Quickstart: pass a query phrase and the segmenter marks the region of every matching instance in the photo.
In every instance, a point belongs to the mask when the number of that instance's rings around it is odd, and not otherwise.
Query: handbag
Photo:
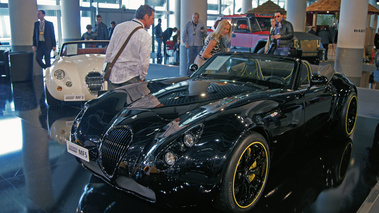
[[[112,68],[114,65],[116,61],[121,54],[121,53],[124,49],[129,41],[132,35],[138,30],[144,27],[140,26],[138,26],[131,32],[116,55],[114,59],[113,59],[111,63],[108,62],[104,63],[103,68],[103,79],[107,81],[108,81],[111,73]]]

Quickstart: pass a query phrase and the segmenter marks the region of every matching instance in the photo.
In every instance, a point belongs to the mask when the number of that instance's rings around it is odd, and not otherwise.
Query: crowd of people
[[[111,27],[107,28],[106,24],[102,22],[102,18],[101,15],[97,15],[96,18],[96,22],[95,29],[92,28],[94,27],[90,24],[89,24],[86,26],[87,32],[86,32],[81,36],[81,40],[110,40],[110,39],[112,36],[116,24],[115,20],[110,22],[110,26]]]
[[[310,30],[307,32],[309,33],[317,36],[320,37],[321,41],[321,48],[324,48],[324,53],[321,59],[319,60],[327,62],[328,60],[328,52],[329,44],[334,42],[333,41],[332,36],[330,32],[327,27],[323,26],[318,29],[317,28],[316,26],[312,26]]]
[[[152,42],[152,38],[147,31],[154,22],[154,9],[147,5],[142,5],[137,11],[133,20],[121,23],[116,27],[115,21],[111,21],[109,29],[102,21],[101,15],[96,15],[96,23],[94,27],[90,24],[86,26],[87,31],[81,37],[82,40],[110,40],[106,55],[106,62],[111,62],[115,57],[126,38],[136,26],[141,26],[146,30],[140,30],[131,38],[130,43],[121,53],[115,62],[110,78],[110,87],[114,88],[127,83],[143,81],[146,75],[149,64]],[[226,52],[230,50],[232,27],[229,21],[225,20],[215,22],[215,29],[212,33],[208,33],[206,25],[200,21],[199,13],[196,12],[192,14],[192,19],[186,23],[182,34],[183,43],[187,51],[187,76],[193,73],[189,70],[189,66],[194,63],[200,66],[209,58],[213,55],[219,52]],[[274,16],[271,19],[271,26],[264,53],[287,56],[290,48],[293,44],[294,33],[292,24],[284,19],[284,14],[280,11],[276,11]],[[56,49],[56,44],[54,32],[54,27],[52,23],[44,19],[45,14],[43,10],[39,10],[37,15],[40,20],[35,23],[33,37],[33,48],[36,53],[36,60],[42,68],[46,68],[50,66],[50,51]],[[156,58],[158,64],[169,57],[166,46],[168,41],[173,42],[173,48],[174,64],[179,64],[180,32],[176,27],[169,27],[163,32],[161,22],[163,21],[159,18],[158,23],[154,28],[154,34],[157,44],[157,51]],[[307,32],[321,37],[321,44],[325,50],[323,58],[326,62],[328,59],[328,45],[333,42],[330,33],[327,28],[323,27],[319,29],[314,26]],[[379,31],[375,36],[375,48],[379,49]],[[44,57],[45,63],[42,62]]]

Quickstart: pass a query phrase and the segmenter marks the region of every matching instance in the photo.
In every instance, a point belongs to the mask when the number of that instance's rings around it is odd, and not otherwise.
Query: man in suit
[[[34,23],[33,41],[33,51],[36,52],[36,60],[39,65],[43,68],[45,69],[51,65],[50,60],[50,55],[52,48],[55,52],[56,48],[56,42],[53,23],[48,21],[44,19],[45,15],[45,11],[43,10],[39,10],[37,14],[37,16],[40,21],[38,21]],[[44,58],[45,62],[44,64],[42,60]]]

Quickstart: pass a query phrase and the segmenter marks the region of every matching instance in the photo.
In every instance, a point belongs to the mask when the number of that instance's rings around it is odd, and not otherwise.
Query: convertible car
[[[320,133],[335,136],[349,137],[353,132],[357,116],[357,89],[344,75],[335,72],[330,65],[326,66],[311,65],[306,61],[291,58],[250,53],[223,53],[214,55],[190,77],[184,77],[155,80],[128,85],[104,94],[97,98],[87,102],[74,120],[67,146],[68,152],[76,156],[78,160],[84,167],[103,180],[118,189],[135,195],[150,202],[161,202],[169,205],[184,206],[213,202],[215,207],[227,212],[249,212],[259,200],[266,185],[270,170],[295,148],[308,143],[310,137]]]
[[[107,86],[102,77],[102,69],[105,57],[105,49],[109,41],[95,40],[86,41],[72,41],[64,43],[61,48],[59,54],[55,59],[51,67],[46,70],[45,79],[46,79],[45,88],[46,100],[49,106],[56,106],[60,105],[61,101],[87,101],[92,99],[98,97],[99,92],[107,90]]]

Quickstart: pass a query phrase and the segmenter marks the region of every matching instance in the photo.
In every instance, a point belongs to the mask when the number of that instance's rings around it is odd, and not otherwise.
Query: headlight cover
[[[185,134],[183,138],[184,145],[190,148],[191,147],[194,145],[196,139],[195,138],[193,134],[189,132],[185,133]]]
[[[54,73],[54,77],[59,80],[61,80],[65,78],[65,72],[61,69],[57,69],[59,70],[55,70]]]

